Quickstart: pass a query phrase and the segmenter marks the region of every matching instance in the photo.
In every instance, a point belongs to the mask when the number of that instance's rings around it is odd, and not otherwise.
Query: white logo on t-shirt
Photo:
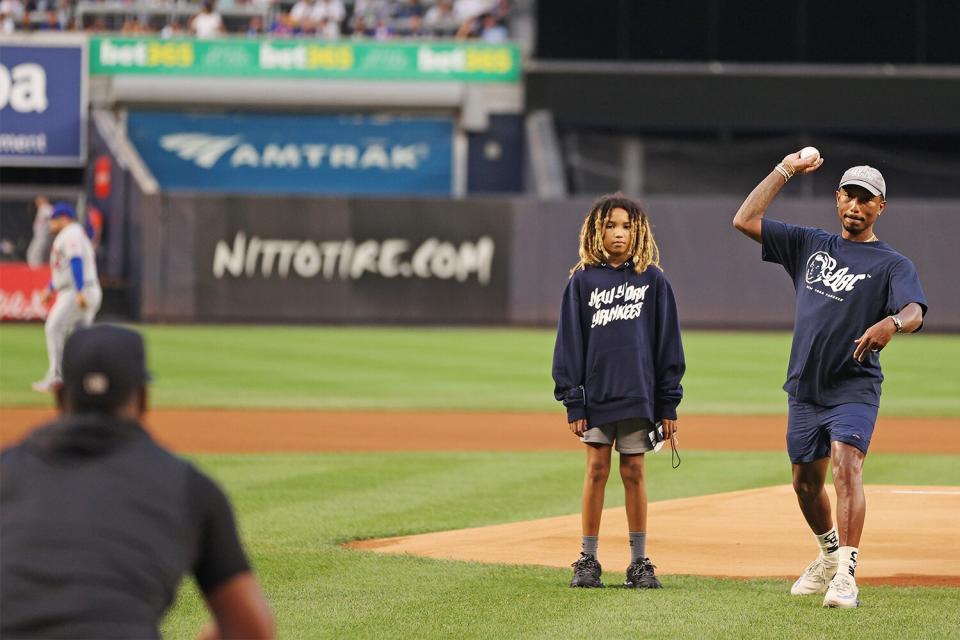
[[[852,291],[856,283],[866,278],[867,274],[850,274],[847,266],[835,271],[838,262],[825,251],[817,251],[811,255],[807,262],[805,279],[808,284],[821,282],[835,292]]]

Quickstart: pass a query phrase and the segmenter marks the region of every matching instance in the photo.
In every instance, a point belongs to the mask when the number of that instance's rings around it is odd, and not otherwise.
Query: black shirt
[[[70,416],[37,430],[22,443],[0,453],[0,637],[159,638],[158,623],[173,600],[182,575],[190,571],[206,594],[230,578],[249,569],[226,496],[208,477],[154,443],[140,425],[93,413]]]

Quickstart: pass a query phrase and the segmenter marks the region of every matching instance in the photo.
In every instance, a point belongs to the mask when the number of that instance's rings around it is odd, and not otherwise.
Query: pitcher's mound
[[[648,553],[658,567],[658,573],[734,577],[796,577],[817,554],[817,546],[799,510],[792,487],[782,486],[649,503]],[[857,576],[867,582],[951,585],[960,586],[960,545],[956,545],[956,532],[960,530],[960,487],[930,487],[867,485],[867,515]],[[347,546],[382,553],[411,554],[433,558],[508,564],[527,564],[568,567],[580,550],[580,514],[531,521],[403,537],[353,542]],[[610,581],[616,581],[612,574],[624,571],[629,560],[626,517],[623,507],[604,510],[598,557]]]

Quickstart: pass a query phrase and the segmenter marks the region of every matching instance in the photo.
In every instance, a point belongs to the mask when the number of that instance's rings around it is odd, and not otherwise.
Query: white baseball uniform
[[[66,339],[77,327],[91,325],[103,298],[98,279],[94,248],[83,226],[77,222],[72,222],[60,231],[53,241],[50,259],[52,287],[56,290],[57,296],[45,322],[45,330],[49,362],[47,380],[59,382],[62,378],[61,363],[63,350]],[[80,258],[83,274],[82,290],[87,306],[82,309],[77,301],[77,289],[71,262],[73,258]]]
[[[33,224],[33,234],[26,253],[26,258],[28,263],[31,268],[38,268],[47,261],[47,252],[50,246],[50,240],[49,221],[54,207],[48,203],[38,207]]]

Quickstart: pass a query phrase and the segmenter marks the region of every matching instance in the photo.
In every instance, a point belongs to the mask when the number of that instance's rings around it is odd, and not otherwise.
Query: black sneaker
[[[581,552],[580,558],[571,565],[574,569],[574,574],[569,587],[596,588],[601,588],[605,586],[600,579],[602,571],[601,566],[593,555],[588,555]]]
[[[654,566],[648,557],[641,560],[631,563],[626,572],[626,580],[624,584],[625,588],[657,589],[662,588],[662,585],[655,575]]]

